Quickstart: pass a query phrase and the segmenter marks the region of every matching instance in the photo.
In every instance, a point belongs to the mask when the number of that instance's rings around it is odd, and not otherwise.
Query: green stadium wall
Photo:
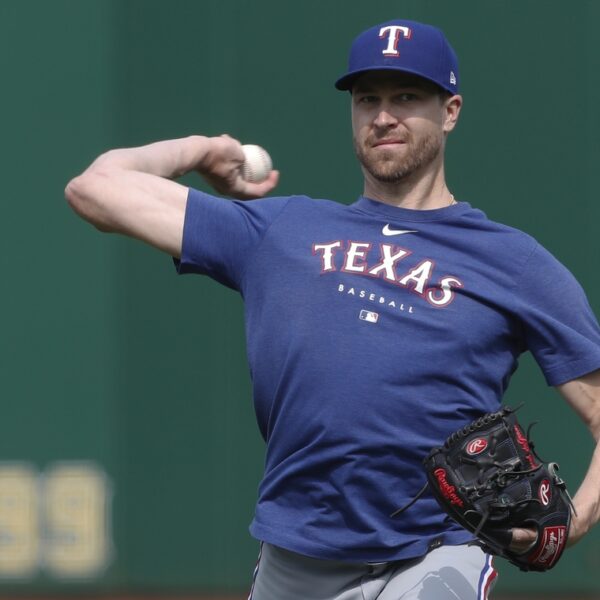
[[[4,0],[0,6],[5,227],[1,255],[5,275],[1,372],[4,426],[0,438],[0,464],[25,466],[43,482],[58,464],[84,464],[105,474],[106,559],[96,571],[75,576],[52,571],[42,550],[37,566],[24,575],[0,574],[0,593],[94,591],[237,591],[247,589],[259,545],[247,533],[263,462],[263,444],[256,429],[245,352],[241,299],[205,277],[177,277],[169,258],[139,243],[97,232],[73,215],[62,198],[65,184],[105,149],[200,133],[214,135],[224,132],[267,148],[283,176],[277,194],[303,193],[350,203],[361,193],[362,180],[351,147],[348,95],[334,91],[332,82],[344,69],[348,47],[356,32],[397,15],[436,24],[445,30],[460,58],[465,107],[448,147],[447,174],[454,195],[482,209],[492,218],[528,231],[565,263],[582,283],[597,314],[600,310],[600,285],[595,266],[600,246],[596,226],[600,216],[596,182],[600,153],[600,54],[597,50],[600,3],[593,1],[540,0],[360,2],[353,0],[306,0],[297,3],[268,0],[53,0]],[[581,481],[592,449],[590,437],[553,389],[547,388],[538,367],[526,355],[508,393],[508,402],[527,401],[522,420],[537,420],[540,452],[557,460],[572,489]],[[523,574],[501,560],[498,590],[506,592],[600,592],[600,531],[592,531],[550,574]],[[39,524],[40,548],[53,537]],[[190,176],[184,182],[204,188],[202,180]]]

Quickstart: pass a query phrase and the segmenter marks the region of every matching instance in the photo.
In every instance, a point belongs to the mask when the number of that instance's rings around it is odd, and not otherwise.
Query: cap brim
[[[453,94],[457,92],[443,85],[431,78],[425,76],[416,70],[408,69],[400,69],[396,67],[379,66],[375,68],[372,67],[355,70],[348,73],[336,81],[334,85],[339,91],[350,91],[356,79],[362,74],[373,71],[392,71],[416,75],[426,80],[431,82]]]

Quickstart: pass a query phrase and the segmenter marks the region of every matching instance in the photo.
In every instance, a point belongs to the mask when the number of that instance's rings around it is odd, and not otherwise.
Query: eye
[[[356,103],[359,104],[372,104],[378,101],[378,97],[374,95],[370,95],[367,94],[359,96],[356,99]]]
[[[418,99],[418,95],[414,93],[408,92],[404,92],[402,93],[397,95],[396,97],[397,101],[402,102],[409,102],[414,101]]]

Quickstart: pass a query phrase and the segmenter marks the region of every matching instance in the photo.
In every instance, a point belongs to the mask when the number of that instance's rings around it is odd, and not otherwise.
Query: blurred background
[[[418,0],[363,2],[353,0],[1,0],[0,41],[3,196],[2,273],[0,489],[0,597],[42,596],[71,597],[134,595],[245,597],[259,546],[247,533],[262,467],[263,447],[254,419],[246,361],[240,297],[203,277],[176,277],[170,258],[138,243],[98,232],[72,215],[63,198],[64,185],[106,149],[199,133],[214,135],[224,132],[267,148],[282,174],[278,195],[300,193],[350,203],[360,194],[362,181],[351,147],[348,95],[334,90],[333,81],[344,71],[349,43],[359,31],[396,16],[425,21],[443,28],[460,57],[464,110],[448,149],[448,179],[455,196],[484,210],[490,217],[528,231],[565,263],[584,286],[597,315],[600,311],[598,170],[600,163],[600,62],[599,41],[600,3],[595,0]],[[591,437],[552,389],[547,388],[537,366],[525,355],[507,398],[508,402],[526,401],[521,420],[540,420],[536,433],[540,454],[556,459],[572,490],[580,483],[592,449]],[[527,575],[498,559],[497,598],[600,598],[600,527],[567,553],[554,571]],[[190,176],[185,183],[204,188],[202,180]]]

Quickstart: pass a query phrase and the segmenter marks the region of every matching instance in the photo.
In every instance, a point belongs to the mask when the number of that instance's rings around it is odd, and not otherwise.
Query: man
[[[242,202],[217,198],[180,185],[171,179],[195,169],[219,191],[236,198],[264,197],[277,185],[277,172],[258,185],[241,178],[241,144],[227,136],[208,138],[197,136],[105,153],[67,186],[66,195],[74,210],[102,231],[117,232],[143,240],[175,257],[179,273],[204,273],[243,294],[257,420],[267,444],[266,466],[251,532],[263,543],[252,596],[255,600],[464,599],[486,598],[495,574],[489,556],[471,542],[473,536],[445,518],[430,495],[393,520],[388,515],[412,497],[425,480],[420,460],[449,434],[483,413],[496,411],[521,352],[532,351],[549,383],[557,388],[600,441],[600,331],[580,287],[566,269],[525,233],[489,221],[482,212],[454,199],[443,177],[445,140],[457,123],[462,104],[456,56],[440,30],[410,21],[391,21],[365,31],[353,42],[348,71],[335,85],[350,92],[355,149],[364,173],[364,194],[351,206],[299,196]],[[600,518],[600,452],[597,447],[587,475],[574,499],[577,512],[569,531],[569,543],[576,543]],[[535,538],[534,531],[514,530],[514,549],[526,549]]]

